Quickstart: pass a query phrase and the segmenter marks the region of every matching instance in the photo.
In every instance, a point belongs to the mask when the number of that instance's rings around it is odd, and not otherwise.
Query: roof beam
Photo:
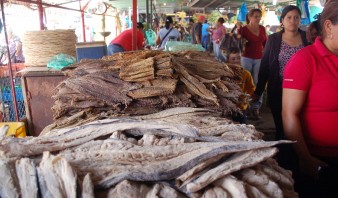
[[[189,7],[192,7],[193,6],[201,0],[195,0],[193,1],[190,3],[189,2]]]
[[[229,3],[231,2],[228,0],[219,5],[219,7],[222,7],[228,4]]]
[[[38,1],[28,0],[14,0],[18,2],[23,2],[32,4],[36,4],[38,5],[40,4],[47,7],[53,7],[63,9],[75,11],[77,11],[81,12],[81,10],[74,9],[61,6],[57,5],[54,5],[46,3],[39,3]]]
[[[205,4],[205,8],[206,8],[211,5],[218,0],[213,0],[210,2],[206,5]]]

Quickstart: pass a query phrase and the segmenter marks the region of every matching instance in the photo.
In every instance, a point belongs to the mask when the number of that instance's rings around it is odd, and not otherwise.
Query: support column
[[[150,29],[151,29],[150,24],[152,23],[150,23],[149,8],[149,0],[146,0],[146,16],[147,28]]]
[[[86,38],[85,25],[84,10],[86,8],[82,8],[81,4],[81,0],[79,0],[79,5],[81,13],[82,30],[83,36],[83,42],[86,42]]]
[[[9,47],[7,31],[5,14],[4,9],[4,2],[5,1],[1,0],[1,5],[2,19],[5,36],[6,44],[7,48],[8,64],[8,70],[10,79],[11,91],[13,100],[13,104],[14,108],[16,121],[19,121],[19,115],[17,105],[16,93],[15,88],[14,82],[12,69],[11,58]]]
[[[137,0],[133,0],[132,15],[133,27],[132,25],[133,30],[132,43],[132,48],[133,50],[137,50]]]
[[[40,30],[44,30],[45,29],[44,22],[44,13],[42,4],[42,0],[38,0],[38,8],[39,14],[40,26]]]
[[[152,13],[153,9],[153,0],[149,0],[150,2],[150,23],[153,24],[153,11]],[[154,27],[150,28],[153,29],[153,28]]]

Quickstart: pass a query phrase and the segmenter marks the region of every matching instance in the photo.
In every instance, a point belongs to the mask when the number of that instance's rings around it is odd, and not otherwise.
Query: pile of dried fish
[[[78,127],[52,130],[44,133],[37,137],[28,137],[21,139],[9,137],[0,140],[0,182],[0,197],[36,197],[40,195],[44,197],[172,197],[288,197],[298,197],[294,191],[291,173],[279,167],[273,157],[277,151],[274,146],[288,141],[266,142],[261,140],[262,134],[256,131],[253,126],[234,124],[229,120],[222,118],[220,113],[206,109],[194,108],[174,108],[149,115],[117,118],[94,121]]]
[[[214,59],[202,52],[169,53],[161,51],[136,51],[134,52],[119,53],[111,56],[105,57],[101,60],[87,60],[66,69],[65,72],[70,78],[61,83],[56,89],[53,98],[55,102],[52,108],[54,119],[57,121],[47,129],[61,128],[108,117],[120,115],[144,115],[161,111],[168,108],[181,107],[196,107],[207,108],[219,111],[225,116],[240,112],[240,110],[235,104],[240,102],[242,93],[238,85],[234,81],[237,77],[233,70],[225,64],[217,62]],[[70,117],[75,119],[70,121]]]

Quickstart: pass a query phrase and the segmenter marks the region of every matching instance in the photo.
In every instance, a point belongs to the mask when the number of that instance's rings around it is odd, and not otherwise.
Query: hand
[[[254,93],[251,97],[252,101],[252,103],[259,101],[260,96],[259,96],[255,94]]]
[[[322,167],[326,167],[327,165],[325,162],[321,161],[318,159],[312,156],[308,156],[308,157],[300,159],[299,160],[299,168],[302,173],[308,175],[315,177],[317,177],[320,172],[320,171]]]

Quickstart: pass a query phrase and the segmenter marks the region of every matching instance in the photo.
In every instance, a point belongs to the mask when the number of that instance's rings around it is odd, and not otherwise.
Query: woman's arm
[[[272,38],[268,40],[267,44],[264,49],[263,56],[261,60],[259,72],[258,76],[258,80],[256,89],[254,95],[255,93],[255,97],[253,97],[253,98],[258,100],[264,91],[266,86],[266,84],[269,78],[270,68],[270,56],[271,52],[273,49],[274,43],[272,43],[277,41],[271,37]]]
[[[181,41],[181,35],[182,34],[178,33],[179,37],[178,35],[177,41]]]
[[[159,34],[158,34],[156,38],[156,42],[155,40],[156,44],[157,45],[158,45],[162,42],[161,41]]]
[[[326,164],[311,155],[308,149],[304,139],[301,121],[300,119],[303,107],[306,100],[307,95],[307,91],[291,89],[284,88],[283,91],[282,109],[282,113],[284,132],[287,138],[294,141],[298,141],[294,144],[294,148],[298,156],[299,160],[299,165],[300,171],[306,174],[310,175],[314,175],[318,174],[319,168],[321,166],[326,166]]]

